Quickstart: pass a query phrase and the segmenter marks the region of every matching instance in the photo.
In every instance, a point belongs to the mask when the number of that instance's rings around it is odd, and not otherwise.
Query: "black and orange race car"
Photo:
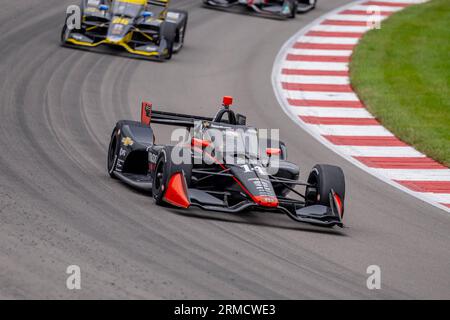
[[[188,12],[181,10],[169,9],[170,0],[82,0],[80,8],[80,22],[77,27],[69,26],[67,22],[71,21],[71,17],[67,17],[61,33],[61,43],[65,46],[73,46],[88,49],[92,49],[101,46],[107,46],[125,49],[127,53],[143,57],[161,59],[170,59],[173,53],[179,52],[183,48],[188,17]]]
[[[204,5],[208,7],[242,13],[245,12],[251,12],[255,14],[273,18],[278,18],[282,19],[295,18],[296,13],[305,13],[315,8],[317,0],[203,0]]]
[[[232,97],[224,97],[223,106],[214,117],[206,117],[157,111],[153,109],[151,104],[143,102],[141,112],[141,121],[122,120],[117,123],[112,133],[108,151],[107,164],[108,171],[111,177],[118,179],[135,188],[151,192],[156,204],[160,205],[164,204],[181,208],[197,207],[207,210],[234,213],[246,210],[258,210],[286,214],[295,221],[308,223],[324,227],[343,226],[345,190],[345,181],[342,169],[336,166],[319,164],[312,169],[306,182],[298,181],[300,169],[297,165],[287,160],[287,149],[284,143],[268,137],[267,131],[262,134],[263,129],[257,129],[246,125],[246,117],[236,113],[230,108]],[[153,124],[162,124],[175,126],[179,131],[176,145],[159,144],[155,142]]]

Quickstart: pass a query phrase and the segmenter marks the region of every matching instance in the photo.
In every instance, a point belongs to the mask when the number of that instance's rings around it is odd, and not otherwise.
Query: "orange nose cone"
[[[164,197],[164,201],[172,205],[183,208],[188,208],[190,205],[189,196],[188,198],[186,182],[182,173],[175,173],[170,179]]]
[[[276,197],[272,196],[256,196],[255,195],[254,200],[258,205],[266,207],[277,207],[279,204],[278,200]]]

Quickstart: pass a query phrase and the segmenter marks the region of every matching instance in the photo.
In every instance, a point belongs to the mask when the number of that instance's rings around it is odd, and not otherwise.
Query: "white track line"
[[[429,1],[427,0],[379,0],[382,2],[400,3],[409,4],[418,4],[423,3]],[[364,0],[363,2],[365,2]]]
[[[359,100],[356,94],[352,92],[316,92],[304,91],[286,90],[286,96],[292,99],[315,100],[339,101],[359,101]]]
[[[355,10],[360,10],[365,11],[370,10],[374,8],[381,11],[390,11],[395,12],[403,9],[404,8],[400,7],[384,6],[378,5],[357,5],[353,7],[350,9]]]
[[[351,56],[351,49],[359,40],[356,33],[350,37],[344,32],[363,33],[369,30],[368,23],[373,22],[374,17],[364,14],[375,7],[366,0],[355,2],[328,13],[301,30],[285,43],[274,63],[272,81],[276,96],[283,109],[295,122],[319,141],[360,168],[403,191],[450,213],[450,208],[442,204],[450,204],[450,194],[447,190],[450,180],[450,170],[444,167],[440,169],[434,162],[410,146],[344,146],[332,144],[324,135],[331,135],[351,138],[355,136],[374,137],[393,137],[392,133],[380,125],[356,125],[351,119],[373,119],[372,115],[364,108],[345,108],[343,102],[360,102],[355,92],[347,92],[350,81],[346,73],[348,69],[348,62],[334,62],[300,61],[304,60],[315,60],[326,61],[335,57],[341,60]],[[300,70],[304,73],[328,73],[333,75],[290,75],[282,74],[283,69]],[[380,5],[377,9],[384,12],[395,12],[404,8],[400,6]],[[422,0],[379,0],[383,2],[411,4],[426,2]],[[289,105],[288,99],[300,100],[304,106],[298,107]],[[295,88],[308,88],[309,90],[290,90],[283,88],[283,83]],[[302,119],[306,121],[321,121],[328,124],[315,124],[305,123]],[[369,167],[354,157],[364,157],[359,159],[371,166],[378,166],[383,168]],[[322,92],[323,89],[345,92]],[[388,16],[381,16],[379,20],[384,20]],[[329,34],[320,32],[333,32],[338,34]],[[300,46],[309,48],[300,50]]]
[[[338,108],[316,107],[307,107],[303,108],[295,108],[292,112],[300,116],[309,116],[324,117],[347,118],[374,118],[366,109],[362,108]]]
[[[311,30],[314,31],[337,32],[350,32],[363,33],[371,29],[370,28],[369,26],[348,26],[328,25],[318,25],[313,27]]]
[[[421,193],[417,192],[415,193],[417,197],[425,196],[432,201],[435,202],[443,204],[446,203],[446,204],[450,204],[450,194],[446,194],[430,193]]]
[[[450,181],[450,170],[442,169],[422,169],[424,170],[418,169],[374,169],[377,173],[385,175],[391,179],[397,180],[410,181]]]
[[[358,15],[335,14],[334,14],[330,15],[327,19],[331,20],[348,21],[361,21],[365,22],[376,21],[383,21],[388,16],[381,16],[376,18],[372,16]]]
[[[279,79],[283,82],[290,83],[313,84],[323,84],[344,85],[349,85],[350,82],[348,77],[334,76],[317,76],[297,75],[281,75]]]
[[[404,147],[384,147],[362,146],[335,146],[339,153],[346,154],[352,156],[382,157],[425,157],[425,156],[413,148],[408,146]]]
[[[312,70],[335,71],[347,71],[349,70],[348,63],[334,62],[311,62],[289,61],[285,61],[285,62],[282,67],[289,69]]]
[[[381,137],[393,136],[393,134],[391,133],[382,126],[381,125],[377,126],[363,126],[341,125],[321,125],[308,124],[311,129],[316,130],[319,134],[324,135],[347,136],[369,136],[374,137],[378,136]]]
[[[358,38],[346,37],[330,37],[310,36],[304,36],[299,39],[298,42],[308,43],[323,44],[343,44],[354,45],[358,42]]]
[[[352,51],[350,50],[325,50],[305,49],[300,49],[292,48],[288,50],[289,55],[290,54],[303,55],[309,55],[314,56],[312,55],[321,56],[331,56],[350,57],[352,53]]]

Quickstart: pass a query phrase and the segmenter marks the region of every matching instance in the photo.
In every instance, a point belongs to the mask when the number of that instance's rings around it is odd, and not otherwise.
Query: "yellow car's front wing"
[[[152,51],[146,51],[134,49],[128,45],[127,41],[130,37],[126,35],[122,40],[118,41],[113,41],[106,39],[96,42],[90,42],[74,39],[73,37],[67,38],[66,42],[73,45],[87,47],[97,47],[103,44],[119,46],[123,47],[126,51],[132,54],[149,57],[165,57],[168,53],[167,49],[160,51],[156,50]],[[131,36],[131,32],[130,35]]]

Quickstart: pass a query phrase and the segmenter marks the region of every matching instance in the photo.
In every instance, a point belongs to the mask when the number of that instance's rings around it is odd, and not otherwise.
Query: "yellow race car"
[[[172,55],[182,49],[184,42],[188,17],[188,12],[181,10],[168,9],[170,0],[83,0],[79,9],[79,21],[77,21],[76,12],[67,16],[61,35],[61,43],[65,46],[73,46],[85,48],[93,48],[104,45],[124,48],[129,54],[158,59],[170,59]]]

